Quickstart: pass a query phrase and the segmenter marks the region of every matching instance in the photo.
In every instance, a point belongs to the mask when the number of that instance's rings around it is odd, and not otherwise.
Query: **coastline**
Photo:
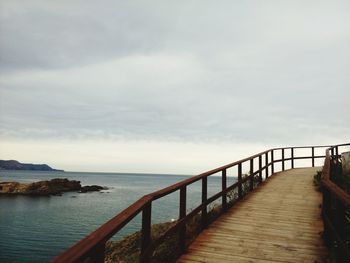
[[[168,175],[107,173],[59,172],[15,171],[0,171],[0,181],[14,181],[27,183],[35,181],[49,180],[55,178],[65,178],[80,181],[82,185],[92,185],[96,184],[109,187],[108,194],[103,191],[78,194],[74,192],[66,192],[61,196],[38,196],[16,195],[9,196],[1,195],[0,200],[0,231],[2,235],[0,242],[0,262],[47,262],[113,217],[132,203],[144,195],[178,182],[185,178],[181,175]],[[158,213],[152,218],[152,224],[157,224],[163,222],[168,222],[178,217],[178,209],[163,202],[156,202],[152,208]],[[140,230],[141,226],[141,218],[136,218],[113,238],[119,240]],[[200,184],[193,186],[192,193],[188,196],[190,200],[188,208],[196,206],[196,200],[200,200]],[[220,178],[213,178],[213,182],[208,181],[209,193],[214,193]],[[175,204],[178,202],[178,194],[173,194],[168,201]],[[33,255],[33,248],[36,253]]]

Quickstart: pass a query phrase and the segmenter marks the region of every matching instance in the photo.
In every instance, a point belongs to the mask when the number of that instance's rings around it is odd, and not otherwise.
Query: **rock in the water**
[[[53,195],[60,196],[63,192],[74,191],[79,191],[79,193],[83,193],[108,189],[108,188],[96,185],[86,186],[81,187],[80,181],[64,179],[60,178],[56,178],[49,181],[42,181],[30,183],[8,182],[0,182],[0,194],[8,194],[12,195],[17,194],[39,196],[46,196]]]
[[[0,194],[12,194],[35,195],[59,195],[63,192],[72,191],[76,191],[81,189],[80,181],[72,180],[71,181],[66,178],[62,179],[61,178],[57,178],[49,181],[42,181],[31,183],[6,182],[0,182]]]
[[[96,185],[92,185],[90,186],[85,186],[81,187],[81,188],[79,192],[79,193],[83,193],[95,191],[100,191],[105,189],[107,188],[100,186]]]

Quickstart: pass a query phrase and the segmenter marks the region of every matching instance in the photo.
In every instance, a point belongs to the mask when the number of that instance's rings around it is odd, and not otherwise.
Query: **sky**
[[[58,1],[34,0],[0,0],[0,159],[15,159],[22,162],[47,163],[53,167],[70,171],[145,172],[196,174],[273,147],[297,145],[317,145],[350,142],[350,1],[325,1],[270,1],[132,1],[62,0]]]

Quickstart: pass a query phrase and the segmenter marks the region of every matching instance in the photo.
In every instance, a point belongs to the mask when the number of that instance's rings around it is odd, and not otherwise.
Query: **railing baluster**
[[[338,146],[336,146],[335,148],[336,152],[335,150],[336,154],[336,158],[338,158],[339,153],[338,150]]]
[[[143,208],[142,213],[142,222],[141,249],[141,262],[148,262],[148,259],[145,255],[144,257],[143,255],[147,249],[147,248],[151,241],[151,202],[150,202]]]
[[[253,176],[254,170],[254,158],[253,158],[251,159],[250,160],[250,178],[249,182],[250,182],[249,186],[249,190],[252,191],[254,187],[254,174]]]
[[[274,174],[274,150],[271,150],[271,174]]]
[[[291,151],[291,167],[293,170],[294,166],[294,149],[292,146]]]
[[[266,152],[265,155],[265,179],[269,178],[268,177],[269,172],[268,169],[268,152]]]
[[[314,152],[314,147],[312,147],[312,167],[315,167],[315,162],[314,161],[315,157]]]
[[[183,219],[186,215],[186,186],[184,186],[180,188],[180,202],[179,215],[179,219]],[[186,223],[184,222],[180,229],[179,234],[179,246],[182,253],[185,252],[186,248]]]
[[[223,171],[222,169],[222,191],[226,190],[227,186],[227,172],[225,168]],[[224,193],[222,196],[222,210],[225,211],[227,210],[227,193]]]
[[[239,163],[238,166],[238,198],[241,199],[242,197],[242,193],[243,195],[242,190],[242,163]]]
[[[262,157],[263,156],[259,155],[259,178],[260,184],[262,181]]]
[[[331,167],[334,167],[335,159],[335,154],[334,147],[332,147],[331,150]],[[332,173],[330,174],[331,178],[333,178],[333,174]]]
[[[285,169],[285,159],[284,152],[284,148],[282,148],[282,171],[286,170]]]
[[[206,202],[207,200],[207,177],[203,177],[202,180],[202,204]],[[207,224],[207,205],[205,205],[202,209],[201,221],[201,225],[202,229],[206,228]]]
[[[338,154],[339,156],[338,147],[338,146],[335,147],[335,153],[336,157],[335,157],[337,165],[339,162]]]

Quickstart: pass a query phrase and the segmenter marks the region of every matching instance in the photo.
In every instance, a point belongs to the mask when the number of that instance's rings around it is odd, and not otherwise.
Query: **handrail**
[[[290,161],[291,168],[294,168],[294,160],[311,159],[313,167],[315,164],[315,159],[327,157],[323,155],[315,155],[314,149],[319,148],[327,148],[331,146],[306,146],[275,148],[270,149],[251,156],[211,170],[179,182],[144,196],[127,208],[57,257],[49,262],[55,263],[62,262],[68,263],[83,262],[104,262],[104,255],[105,243],[137,215],[142,212],[141,247],[140,261],[145,262],[149,262],[149,256],[158,242],[155,240],[151,240],[151,225],[152,201],[156,200],[174,192],[179,190],[180,198],[179,218],[175,223],[160,239],[165,238],[169,233],[178,232],[180,245],[183,252],[186,247],[186,223],[190,218],[199,213],[201,214],[201,228],[204,229],[207,224],[207,206],[216,199],[222,197],[222,212],[225,212],[227,208],[227,193],[232,190],[237,189],[239,198],[243,196],[242,189],[242,184],[249,181],[249,191],[254,190],[254,180],[257,175],[260,183],[263,181],[263,173],[265,170],[265,180],[275,172],[275,163],[282,163],[282,171],[285,170],[285,164]],[[189,213],[186,212],[186,198],[187,186],[201,180],[202,182],[202,201],[200,205],[195,208]],[[222,184],[221,191],[210,197],[207,196],[207,177],[221,172]],[[227,187],[227,170],[234,167],[238,167],[238,182]],[[246,178],[242,179],[242,164],[249,161],[250,171],[250,175]],[[295,149],[311,149],[311,156],[295,156]],[[274,154],[280,151],[283,158],[278,159],[274,159]],[[258,167],[254,169],[254,160],[258,158]],[[290,157],[285,158],[285,154],[286,150],[290,150]]]
[[[50,262],[80,262],[82,258],[90,254],[89,252],[99,248],[98,247],[101,243],[105,243],[109,239],[124,226],[129,222],[142,210],[146,203],[151,201],[153,197],[146,195],[141,198],[137,201],[104,224],[96,230],[90,234],[74,245],[68,250],[56,259]]]
[[[324,227],[324,233],[323,235],[328,246],[332,247],[335,252],[336,262],[350,262],[350,218],[349,220],[350,212],[350,195],[337,185],[336,183],[332,182],[332,178],[333,174],[337,176],[343,176],[335,171],[335,168],[340,168],[341,164],[339,159],[338,148],[340,146],[349,146],[350,144],[344,144],[329,147],[326,151],[326,156],[323,168],[321,181],[323,188],[323,195],[322,216],[325,224]]]
[[[341,201],[342,201],[344,205],[350,206],[350,195],[347,193],[341,188],[338,185],[331,181],[330,174],[331,176],[331,156],[330,151],[335,148],[337,153],[338,151],[337,147],[342,146],[350,146],[350,144],[341,144],[343,145],[339,145],[333,146],[331,147],[326,150],[326,156],[324,165],[323,170],[322,184],[335,196]],[[334,160],[338,161],[338,154],[334,155],[333,153],[332,158],[332,160]]]

